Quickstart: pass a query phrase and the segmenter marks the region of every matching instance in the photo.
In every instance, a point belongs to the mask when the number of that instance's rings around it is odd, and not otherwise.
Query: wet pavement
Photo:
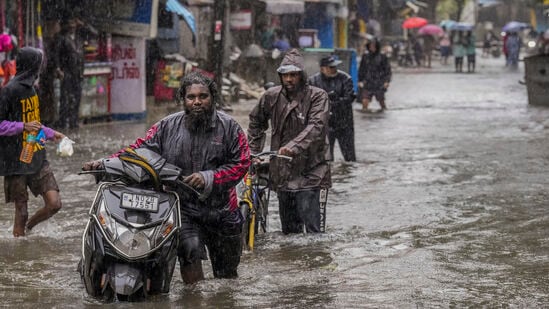
[[[528,106],[525,86],[519,85],[524,69],[514,72],[504,68],[502,59],[478,58],[477,74],[454,74],[451,66],[435,65],[434,69],[397,69],[388,94],[388,111],[381,113],[354,113],[358,163],[344,163],[337,147],[333,171],[334,185],[329,194],[326,234],[283,236],[280,231],[276,201],[271,200],[270,233],[260,235],[254,253],[244,253],[237,280],[215,280],[206,262],[207,280],[192,286],[184,286],[176,269],[170,294],[156,297],[142,304],[114,304],[118,308],[189,308],[204,307],[227,308],[371,308],[502,307],[541,308],[549,304],[549,217],[547,213],[549,158],[549,108]],[[74,155],[68,159],[55,156],[53,145],[49,145],[49,157],[60,185],[64,208],[52,219],[36,227],[27,237],[12,239],[13,205],[4,206],[0,212],[0,297],[4,306],[33,307],[39,303],[46,307],[78,308],[100,304],[85,295],[76,267],[80,254],[81,233],[87,220],[87,212],[96,187],[92,177],[76,175],[82,162],[102,157],[119,149],[143,134],[152,122],[179,108],[173,105],[152,108],[146,123],[112,123],[85,125],[77,132],[66,132],[76,142]],[[233,104],[235,118],[245,127],[253,100]],[[30,203],[31,214],[42,202],[33,198]]]

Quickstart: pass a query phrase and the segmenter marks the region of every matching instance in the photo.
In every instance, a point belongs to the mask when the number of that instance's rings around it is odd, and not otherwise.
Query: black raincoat
[[[380,52],[380,45],[378,41],[375,41],[376,47],[376,52],[374,53],[368,52],[362,56],[358,72],[358,77],[359,81],[364,83],[364,89],[374,92],[377,91],[384,90],[383,83],[390,82],[392,74],[391,67],[388,58]]]
[[[38,49],[30,47],[25,47],[20,50],[17,58],[16,66],[17,72],[14,78],[1,90],[0,97],[0,121],[25,122],[40,121],[40,106],[39,99],[34,84],[39,74],[43,57],[42,52]],[[46,150],[36,142],[32,162],[28,164],[19,161],[19,157],[23,146],[23,142],[27,137],[27,132],[22,133],[9,136],[0,136],[0,175],[4,176],[9,175],[21,175],[37,173],[41,168],[46,157]]]
[[[338,70],[336,75],[332,77],[327,77],[320,73],[313,75],[309,80],[309,84],[325,90],[328,94],[333,93],[333,99],[330,99],[330,114],[329,125],[331,129],[353,128],[353,119],[352,104],[356,96],[355,95],[353,83],[351,77],[345,72]]]
[[[214,111],[212,115],[211,129],[201,133],[192,133],[185,127],[185,112],[179,112],[168,116],[156,123],[149,129],[145,138],[139,139],[131,146],[132,148],[145,147],[162,155],[168,162],[181,168],[184,176],[197,172],[201,173],[205,180],[205,188],[200,199],[202,205],[214,209],[232,212],[238,210],[236,194],[234,187],[245,175],[250,164],[248,143],[245,134],[236,121],[222,112]]]

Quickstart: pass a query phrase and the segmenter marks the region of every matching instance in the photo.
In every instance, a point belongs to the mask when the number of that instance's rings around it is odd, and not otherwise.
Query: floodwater
[[[185,286],[176,270],[169,295],[160,295],[140,304],[116,303],[116,308],[192,308],[203,307],[226,308],[368,308],[505,307],[540,308],[549,305],[549,215],[547,211],[549,159],[549,108],[528,106],[526,88],[518,83],[523,71],[510,72],[503,68],[502,59],[485,59],[478,57],[478,74],[453,74],[450,66],[430,69],[408,69],[395,73],[388,96],[388,112],[355,115],[355,123],[358,163],[343,163],[338,148],[333,166],[334,186],[330,192],[327,213],[327,234],[282,236],[278,220],[276,200],[271,203],[270,232],[259,236],[255,252],[243,254],[238,280],[214,280],[209,265],[205,263],[207,280],[192,286]],[[78,132],[66,132],[76,141],[74,157],[66,158],[57,157],[51,144],[49,157],[60,185],[64,208],[53,218],[37,227],[26,237],[14,240],[12,233],[13,206],[3,204],[0,215],[0,298],[4,307],[35,307],[78,308],[102,304],[86,296],[76,268],[80,255],[81,236],[96,186],[92,177],[76,175],[82,162],[111,154],[144,133],[150,123],[176,107],[153,109],[147,123],[113,123],[86,125]],[[247,113],[252,107],[252,101],[235,104],[233,114],[243,126],[247,126]],[[42,203],[38,198],[30,201],[30,214]]]

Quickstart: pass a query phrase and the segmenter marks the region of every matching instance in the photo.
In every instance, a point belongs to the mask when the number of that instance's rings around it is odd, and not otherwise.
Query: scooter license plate
[[[122,208],[129,209],[144,211],[157,212],[158,210],[158,196],[131,193],[122,193],[121,206]]]

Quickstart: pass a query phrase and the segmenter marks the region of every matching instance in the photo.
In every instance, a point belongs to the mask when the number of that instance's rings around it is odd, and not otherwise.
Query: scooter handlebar
[[[93,175],[97,185],[105,176],[105,169],[94,169],[96,170],[91,170],[81,171],[76,174],[80,175]]]
[[[187,176],[179,176],[177,180],[176,179],[176,184],[181,187],[186,191],[191,193],[197,197],[198,197],[202,194],[201,193],[188,184],[183,181],[183,179]]]
[[[175,182],[175,184],[183,188],[183,190],[187,192],[187,193],[191,193],[197,197],[201,195],[201,193],[183,181],[183,179],[187,176],[179,176]],[[93,175],[96,179],[97,184],[103,177],[105,172],[105,169],[97,169],[99,170],[94,170],[82,171],[78,172],[78,175]]]

